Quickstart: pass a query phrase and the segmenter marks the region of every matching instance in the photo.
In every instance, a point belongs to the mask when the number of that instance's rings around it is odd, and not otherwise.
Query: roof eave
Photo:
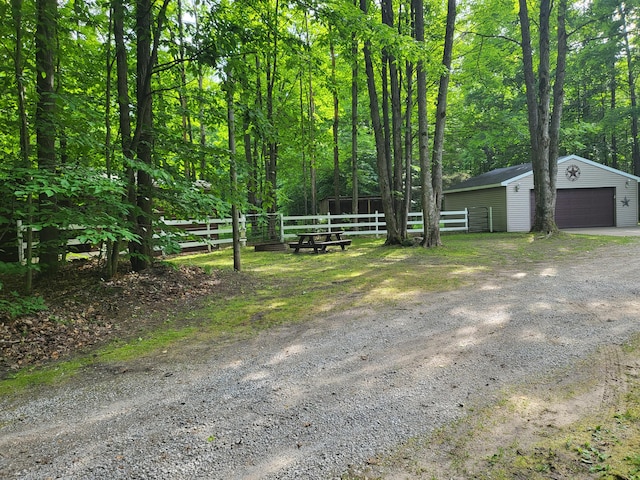
[[[523,173],[519,175],[515,176],[503,181],[500,185],[502,186],[506,186],[515,181],[518,181],[533,174],[532,170]]]
[[[452,193],[456,193],[472,191],[487,189],[500,187],[505,186],[503,181],[503,183],[492,184],[490,185],[486,185],[471,187],[457,189],[447,190],[443,191],[443,194]]]

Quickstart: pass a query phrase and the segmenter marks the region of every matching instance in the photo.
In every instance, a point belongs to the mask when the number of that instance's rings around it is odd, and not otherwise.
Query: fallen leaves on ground
[[[106,282],[100,278],[101,271],[96,261],[71,262],[63,268],[54,279],[41,280],[35,287],[34,296],[42,296],[48,309],[26,316],[15,318],[0,314],[0,379],[13,370],[28,366],[37,365],[67,357],[77,352],[85,352],[115,339],[135,338],[145,331],[161,325],[168,319],[178,324],[183,317],[178,313],[194,307],[206,297],[236,295],[251,284],[251,279],[238,273],[216,271],[208,273],[196,266],[175,266],[160,262],[140,273],[124,271],[112,280]],[[11,284],[5,281],[2,293],[10,295]]]

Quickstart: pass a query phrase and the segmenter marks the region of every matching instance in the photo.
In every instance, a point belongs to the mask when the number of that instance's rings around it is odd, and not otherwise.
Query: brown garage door
[[[556,211],[556,222],[559,228],[605,227],[610,226],[615,226],[615,187],[605,188],[563,189],[557,190]],[[533,223],[535,203],[535,194],[531,189],[531,218]]]

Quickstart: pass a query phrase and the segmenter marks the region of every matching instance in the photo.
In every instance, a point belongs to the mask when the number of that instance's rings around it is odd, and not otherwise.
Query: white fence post
[[[376,209],[375,214],[375,234],[376,238],[379,238],[379,221],[378,212]]]
[[[246,218],[244,214],[240,214],[239,224],[240,232],[240,243],[242,247],[246,247],[247,240],[246,235]]]
[[[284,216],[280,214],[276,214],[280,217],[280,242],[283,243],[285,242],[284,223]]]
[[[329,231],[331,231],[331,214],[329,210],[327,213],[328,230]]]
[[[206,229],[206,233],[207,253],[211,253],[212,249],[211,248],[211,225],[210,218],[211,217],[207,216],[205,221]]]

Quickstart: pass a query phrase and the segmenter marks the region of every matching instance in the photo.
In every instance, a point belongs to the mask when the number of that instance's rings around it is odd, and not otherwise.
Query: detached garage
[[[626,227],[638,225],[638,184],[640,178],[575,155],[559,158],[558,167],[556,213],[556,222],[559,228],[604,227]],[[484,214],[493,231],[529,231],[534,217],[535,195],[533,189],[533,175],[531,163],[493,170],[455,185],[445,191],[443,210],[460,210],[468,207],[471,216]]]

